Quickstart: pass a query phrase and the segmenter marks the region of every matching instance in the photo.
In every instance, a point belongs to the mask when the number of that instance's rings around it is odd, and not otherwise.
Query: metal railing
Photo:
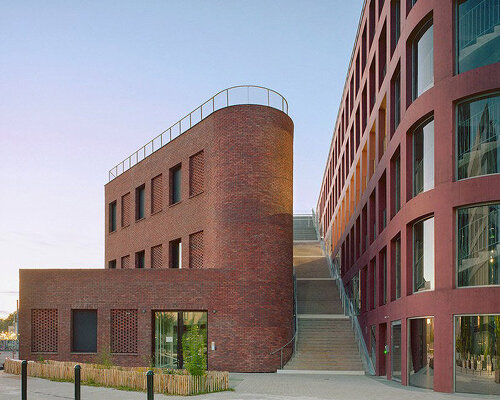
[[[288,114],[288,104],[286,100],[282,95],[275,91],[266,87],[251,85],[238,85],[220,91],[202,104],[151,140],[147,144],[143,146],[109,170],[109,181],[114,179],[158,150],[175,138],[179,136],[216,111],[233,105],[250,104],[263,105],[278,109]]]
[[[285,348],[293,342],[294,342],[293,347],[293,353],[295,353],[297,345],[298,337],[298,324],[297,301],[297,283],[295,267],[294,265],[293,270],[293,308],[294,316],[293,320],[294,326],[294,333],[291,339],[281,347],[270,353],[270,356],[280,352],[280,369],[283,369],[283,352]]]
[[[321,245],[323,252],[326,257],[332,278],[335,279],[338,288],[343,309],[344,315],[349,317],[354,334],[365,372],[370,375],[375,375],[375,369],[371,358],[370,357],[362,331],[358,321],[355,304],[351,300],[345,289],[338,266],[332,262],[326,250],[324,240],[321,238]]]
[[[458,24],[459,30],[459,48],[460,50],[475,43],[480,36],[484,35],[493,30],[496,26],[500,24],[500,5],[497,0],[483,0],[459,18]]]

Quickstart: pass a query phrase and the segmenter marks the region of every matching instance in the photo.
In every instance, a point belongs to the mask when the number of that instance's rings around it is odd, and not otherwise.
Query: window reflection
[[[415,196],[424,191],[434,188],[434,121],[432,120],[415,129],[413,136],[413,191]]]
[[[459,209],[457,217],[458,221],[457,269],[458,281],[458,286],[467,286],[490,285],[500,284],[499,252],[500,248],[500,233],[499,229],[500,225],[500,204],[488,205]]]
[[[413,291],[416,292],[434,289],[434,218],[430,218],[425,220],[415,223],[413,229]]]
[[[500,5],[498,0],[463,0],[458,1],[457,14],[457,42],[458,74],[482,66],[495,63],[500,61]]]
[[[425,388],[433,389],[434,371],[434,318],[429,317],[409,320],[409,364],[408,368],[409,374],[409,385]]]
[[[495,95],[469,101],[462,103],[457,106],[457,167],[458,179],[462,179],[477,176],[496,173],[500,173],[500,145],[499,141],[500,129],[500,95]]]
[[[427,90],[433,86],[434,82],[433,57],[433,27],[432,22],[425,25],[419,34],[415,39],[413,43],[413,98],[415,99]]]
[[[455,391],[460,392],[476,393],[483,394],[500,395],[500,315],[476,315],[474,316],[465,316],[455,317]]]

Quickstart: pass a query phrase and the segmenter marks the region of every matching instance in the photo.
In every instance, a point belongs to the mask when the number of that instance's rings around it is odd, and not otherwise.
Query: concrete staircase
[[[297,280],[298,341],[296,352],[290,360],[279,373],[323,373],[364,374],[364,369],[349,319],[343,315],[342,307],[336,283],[330,276],[327,260],[323,256],[319,241],[306,242],[302,241],[294,241],[294,263]],[[301,227],[300,238],[307,236],[312,238],[312,233],[304,232],[304,222],[300,221]],[[296,236],[294,231],[294,240]]]
[[[311,240],[316,241],[317,237],[316,231],[314,227],[314,223],[311,215],[299,215],[293,217],[293,237],[294,241],[307,241]]]

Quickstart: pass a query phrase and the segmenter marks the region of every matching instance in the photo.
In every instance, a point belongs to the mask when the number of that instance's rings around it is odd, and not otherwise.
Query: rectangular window
[[[396,321],[391,323],[391,372],[392,380],[396,381],[401,382],[402,372],[402,350],[402,338],[401,321]]]
[[[131,218],[130,213],[131,213],[130,208],[130,192],[122,196],[121,201],[121,226],[124,227],[128,226],[130,223]]]
[[[121,257],[121,267],[122,269],[126,269],[131,268],[130,261],[130,256],[128,255]]]
[[[393,273],[393,280],[394,284],[393,299],[399,299],[401,296],[401,239],[399,235],[392,243],[392,251],[393,259],[392,263]]]
[[[129,353],[137,353],[138,335],[138,309],[111,309],[111,352],[123,354]]]
[[[189,267],[197,269],[203,268],[204,250],[203,231],[202,231],[189,235]]]
[[[413,99],[415,99],[434,85],[434,73],[433,42],[433,28],[432,21],[428,21],[419,31],[412,43],[412,61],[413,71],[412,75],[413,81]]]
[[[416,129],[413,134],[413,195],[415,196],[420,193],[434,188],[434,119],[426,122]]]
[[[72,310],[72,352],[85,353],[97,353],[97,310]]]
[[[109,232],[115,232],[116,230],[116,226],[117,210],[116,201],[115,201],[109,204]]]
[[[500,204],[485,205],[458,209],[457,214],[458,225],[457,240],[457,283],[459,287],[470,286],[500,285],[500,268],[499,264],[500,260],[498,252],[500,241]]]
[[[433,380],[434,374],[430,372],[434,370],[434,317],[422,318],[410,319],[408,322],[409,337],[408,348],[409,346],[408,359],[409,385],[429,389],[433,389]]]
[[[376,351],[377,347],[376,342],[376,325],[372,325],[370,329],[370,358],[375,369],[376,367]]]
[[[385,22],[380,35],[378,46],[379,62],[379,67],[378,71],[379,73],[378,88],[380,89],[381,86],[386,74],[387,59],[386,26]]]
[[[135,255],[135,268],[145,268],[145,252],[143,249],[142,251],[136,252]]]
[[[500,20],[500,5],[498,0],[457,0],[456,23],[457,37],[455,54],[457,58],[457,73],[461,73],[476,68],[487,65],[496,63],[500,61],[500,38],[499,34]]]
[[[162,245],[158,245],[151,248],[151,268],[156,269],[157,269],[161,268],[163,264],[162,255]]]
[[[418,222],[413,225],[413,292],[415,293],[421,291],[430,290],[434,290],[434,218],[432,217]]]
[[[354,310],[357,315],[359,315],[361,308],[361,296],[360,275],[360,271],[358,271],[358,272],[352,279],[349,286],[350,286],[350,292],[349,294],[354,307]]]
[[[181,239],[175,239],[177,240],[170,241],[170,268],[178,269],[182,268],[182,246]]]
[[[377,306],[377,279],[376,262],[376,258],[375,258],[369,263],[371,264],[372,286],[372,309],[375,309]]]
[[[116,259],[114,260],[109,261],[108,266],[109,269],[116,269]]]
[[[455,316],[455,391],[469,393],[500,396],[500,385],[498,380],[500,367],[500,315],[471,315],[467,316]]]
[[[145,217],[145,186],[144,184],[137,188],[136,189],[135,193],[136,207],[136,220],[139,220]]]
[[[194,196],[203,192],[204,190],[204,153],[205,152],[201,151],[196,154],[190,157],[189,162],[189,175],[189,195]]]
[[[457,115],[457,130],[456,134],[457,148],[457,179],[463,179],[477,176],[500,173],[500,95],[496,94],[463,102],[457,105],[456,111]]]
[[[172,205],[177,203],[181,201],[181,166],[180,164],[170,169],[170,204]]]
[[[162,210],[163,195],[162,178],[161,174],[151,179],[151,214],[157,213]]]
[[[394,217],[399,211],[401,207],[401,169],[400,156],[399,151],[396,155],[391,162],[392,173],[391,176],[391,182],[392,190],[391,188],[392,204],[392,217]]]
[[[382,305],[385,305],[387,302],[387,256],[385,248],[384,249],[384,250],[380,252],[380,266],[381,264],[380,273],[381,298],[380,300]]]
[[[31,352],[52,353],[57,353],[58,349],[58,309],[31,309]]]
[[[400,37],[401,23],[401,7],[400,0],[392,0],[391,3],[391,56],[394,51],[396,47]]]
[[[395,132],[400,123],[401,117],[401,79],[399,67],[395,73],[391,83],[392,93],[392,99],[393,99],[392,103],[393,107],[392,114],[392,120],[393,124],[392,133]]]

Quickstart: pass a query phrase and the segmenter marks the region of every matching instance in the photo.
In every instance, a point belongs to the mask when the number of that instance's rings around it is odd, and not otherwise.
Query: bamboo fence
[[[152,369],[155,373],[154,380],[154,391],[157,393],[177,395],[193,395],[228,390],[229,386],[229,372],[208,371],[204,376],[191,376],[184,370],[172,370]],[[94,384],[98,386],[121,388],[128,388],[146,391],[146,376],[147,368],[131,367],[112,367],[106,368],[101,365],[81,363],[81,379],[82,383]],[[28,361],[28,376],[70,381],[74,381],[74,366],[78,363],[72,362],[62,362],[49,360],[42,362]],[[7,358],[4,365],[5,372],[20,375],[22,360],[14,360]]]

